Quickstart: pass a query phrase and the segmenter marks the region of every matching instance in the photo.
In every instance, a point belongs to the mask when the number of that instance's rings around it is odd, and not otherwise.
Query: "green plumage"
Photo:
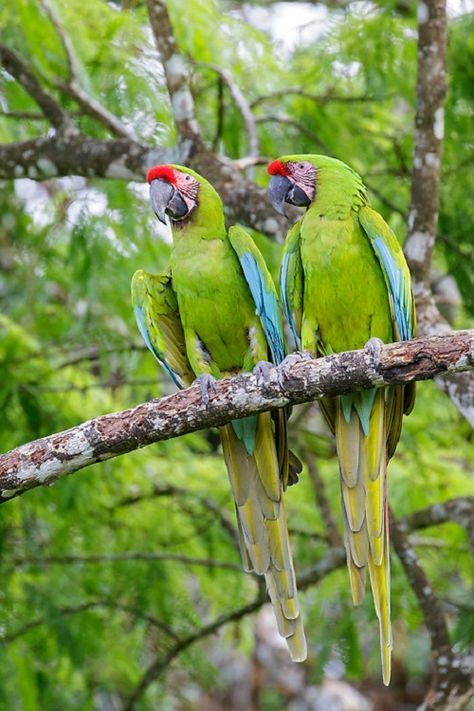
[[[308,162],[316,168],[314,196],[304,215],[288,234],[283,257],[281,283],[284,307],[299,348],[320,355],[361,348],[373,337],[389,342],[413,337],[416,326],[409,271],[398,241],[382,218],[368,206],[366,190],[359,176],[342,162],[324,156],[296,155],[277,159],[283,166]],[[365,572],[368,567],[380,631],[384,683],[389,682],[392,641],[390,625],[390,582],[386,467],[399,439],[403,411],[408,412],[413,405],[414,388],[410,385],[350,394],[322,401],[322,411],[335,435],[340,469],[346,548],[353,600],[357,604],[362,601],[365,585]]]
[[[172,223],[173,243],[170,274],[161,276],[138,271],[132,279],[132,298],[139,328],[148,346],[178,385],[185,386],[193,377],[207,374],[220,378],[251,369],[260,361],[272,359],[275,363],[284,357],[283,334],[275,287],[262,257],[249,235],[236,226],[226,232],[222,204],[215,190],[207,181],[190,169],[179,166],[167,166],[180,173],[193,176],[199,183],[197,205],[184,220]],[[280,632],[286,638],[292,658],[301,662],[306,656],[306,644],[300,615],[283,499],[283,493],[289,478],[289,458],[286,433],[286,414],[282,411],[247,418],[221,428],[222,446],[235,501],[244,567],[265,576]]]

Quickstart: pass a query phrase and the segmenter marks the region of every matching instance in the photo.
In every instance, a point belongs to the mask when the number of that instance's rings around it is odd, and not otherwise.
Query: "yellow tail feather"
[[[292,661],[304,661],[307,655],[306,642],[298,602],[295,576],[291,554],[283,496],[285,474],[279,465],[270,413],[262,413],[258,418],[256,443],[253,456],[249,455],[229,424],[221,429],[222,446],[236,505],[241,554],[244,568],[264,575],[280,634],[286,639]]]
[[[358,605],[362,604],[365,595],[366,567],[358,567],[354,562],[350,553],[350,550],[346,542],[346,547],[347,563],[349,574],[353,604]]]
[[[390,618],[390,553],[388,535],[388,520],[385,525],[384,546],[384,556],[381,564],[377,565],[369,558],[369,571],[376,613],[379,621],[382,669],[384,685],[388,685],[390,681],[391,671],[391,653],[393,645]]]
[[[286,639],[292,661],[297,662],[302,662],[306,660],[307,656],[307,645],[302,622],[300,616],[296,621],[294,633]]]
[[[346,422],[339,399],[336,406],[335,421],[336,444],[338,453],[345,528],[345,543],[352,596],[355,604],[360,604],[364,596],[366,570],[368,566],[375,608],[379,622],[382,664],[384,684],[389,684],[390,675],[392,640],[390,620],[390,571],[388,525],[386,520],[387,482],[386,472],[387,452],[387,432],[386,395],[384,390],[377,390],[370,416],[368,436],[365,436],[359,417],[355,409],[351,410],[349,422]],[[390,419],[395,419],[400,400],[397,392],[397,403],[389,402],[388,410]]]

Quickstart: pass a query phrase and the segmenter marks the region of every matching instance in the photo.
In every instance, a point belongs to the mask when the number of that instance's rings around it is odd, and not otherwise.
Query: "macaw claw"
[[[209,396],[215,391],[215,387],[216,379],[210,374],[205,373],[200,375],[195,379],[193,384],[199,385],[202,401],[207,408],[209,404]]]
[[[274,367],[272,363],[263,360],[258,362],[255,366],[252,371],[255,376],[257,380],[257,384],[261,387],[268,387],[270,383],[270,376],[271,372]]]
[[[286,356],[282,363],[283,369],[287,369],[299,362],[311,360],[313,357],[309,351],[296,351]]]
[[[280,384],[284,385],[285,380],[289,377],[288,371],[291,367],[297,363],[312,360],[313,357],[310,352],[306,351],[295,351],[285,357],[281,364],[279,372],[279,380]]]
[[[371,337],[364,346],[364,350],[373,358],[374,366],[377,370],[380,364],[382,348],[384,344],[382,340],[376,337]]]

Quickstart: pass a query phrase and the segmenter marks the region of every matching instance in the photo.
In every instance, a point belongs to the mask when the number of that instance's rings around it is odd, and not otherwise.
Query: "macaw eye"
[[[299,163],[297,167],[300,169],[304,169],[305,168],[305,164],[303,163]]]
[[[189,175],[185,175],[185,180],[188,181],[190,180],[191,176]]]

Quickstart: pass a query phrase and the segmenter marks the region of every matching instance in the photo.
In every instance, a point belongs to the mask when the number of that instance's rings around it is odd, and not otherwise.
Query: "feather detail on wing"
[[[278,364],[285,358],[284,336],[277,293],[271,276],[260,252],[250,236],[241,228],[235,225],[229,229],[229,240],[239,260],[243,274],[248,285],[256,308],[256,313],[259,317],[264,331],[271,355],[272,362]]]
[[[231,425],[227,425],[221,428],[222,445],[237,512],[241,554],[245,570],[264,575],[280,633],[286,640],[293,661],[303,661],[307,655],[306,645],[297,596],[296,582],[292,559],[283,498],[283,486],[270,413],[258,414],[257,434],[253,455],[249,455],[244,445],[237,437]]]
[[[280,288],[282,304],[284,313],[292,332],[297,348],[301,349],[301,330],[303,310],[303,298],[304,276],[300,252],[300,223],[296,222],[288,233],[285,243],[280,274]]]
[[[392,319],[394,327],[394,340],[409,340],[415,337],[417,329],[415,305],[411,282],[411,275],[401,247],[394,233],[380,215],[368,206],[364,206],[359,211],[359,221],[370,242],[381,267],[387,287]],[[409,383],[399,392],[403,392],[402,407],[394,407],[392,434],[392,442],[388,449],[393,453],[397,444],[401,428],[401,413],[409,414],[412,410],[414,405],[416,388],[415,383]],[[398,430],[398,437],[394,436],[394,430]]]
[[[138,328],[149,349],[178,387],[182,388],[192,383],[195,377],[187,358],[185,342],[176,296],[172,287],[171,274],[151,274],[142,270],[137,270],[133,276],[131,286],[133,305]]]
[[[416,318],[410,273],[401,247],[394,233],[380,215],[369,207],[365,206],[359,210],[359,221],[372,246],[382,269],[389,294],[391,311],[397,340],[411,340],[416,334]]]

